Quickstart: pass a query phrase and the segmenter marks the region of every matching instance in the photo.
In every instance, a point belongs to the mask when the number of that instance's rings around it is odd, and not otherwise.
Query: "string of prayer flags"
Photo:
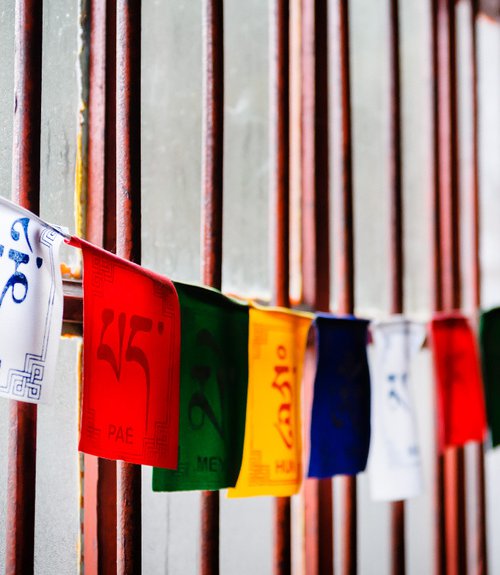
[[[295,312],[282,308],[264,308],[252,306],[250,310],[250,320],[248,345],[249,365],[249,378],[244,451],[240,474],[235,488],[228,491],[228,497],[243,497],[260,495],[289,496],[298,492],[302,480],[301,441],[301,382],[304,356],[308,332],[313,318],[312,314]]]
[[[176,471],[154,468],[153,473],[153,491],[202,490],[215,490],[233,486],[236,482],[241,463],[245,425],[245,416],[248,376],[248,306],[222,295],[218,290],[175,282],[181,306],[181,375],[179,465]]]
[[[131,463],[173,468],[177,467],[179,402],[180,318],[178,298],[173,284],[167,279],[101,249],[79,238],[71,238],[70,245],[81,248],[83,253],[84,331],[83,398],[79,449],[84,452],[108,459],[122,460]]]
[[[462,446],[469,441],[483,442],[486,430],[486,420],[484,399],[477,348],[474,334],[467,319],[462,314],[458,313],[438,314],[432,319],[430,326],[437,391],[438,444],[441,450],[449,446]]]
[[[482,369],[485,392],[488,421],[491,432],[492,445],[495,447],[500,444],[500,308],[495,308],[484,312],[481,316],[479,332],[482,364]]]
[[[310,432],[310,456],[308,477],[324,478],[339,475],[354,475],[364,470],[367,462],[370,439],[370,378],[366,348],[367,342],[369,321],[351,316],[335,316],[328,314],[318,313],[314,322],[317,346],[317,367],[315,379]]]
[[[32,403],[44,403],[49,402],[54,379],[62,324],[63,301],[62,282],[59,260],[59,250],[64,232],[47,224],[30,212],[5,199],[0,197],[0,384],[0,396]]]
[[[368,466],[369,470],[371,492],[373,500],[397,501],[420,495],[422,490],[422,475],[421,460],[410,384],[411,362],[424,343],[426,336],[426,329],[423,324],[412,322],[402,316],[395,316],[387,321],[372,324],[373,354],[371,365],[372,400],[371,407],[371,440]]]

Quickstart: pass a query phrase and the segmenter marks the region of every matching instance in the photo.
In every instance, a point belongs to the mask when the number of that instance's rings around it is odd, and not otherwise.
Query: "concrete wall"
[[[143,1],[143,264],[179,280],[198,281],[200,271],[201,69],[201,0]],[[269,181],[269,22],[268,1],[234,0],[225,4],[226,66],[224,252],[223,289],[247,295],[269,296],[271,288]],[[388,310],[388,165],[388,0],[351,0],[351,20],[356,256],[356,304],[359,315],[382,316]],[[430,21],[429,2],[405,0],[401,5],[406,280],[405,293],[408,314],[426,320],[430,310],[430,187],[432,183],[432,147]],[[36,573],[76,574],[78,566],[79,505],[77,443],[76,372],[78,340],[62,341],[55,404],[39,408],[39,421],[36,526]],[[78,101],[78,0],[52,0],[44,5],[42,160],[42,216],[74,229],[74,174]],[[483,18],[478,27],[480,58],[480,112],[483,305],[495,305],[500,301],[500,193],[500,164],[497,160],[500,143],[500,29]],[[151,470],[143,468],[144,531],[144,574],[197,574],[199,525],[199,494],[153,494],[150,488]],[[272,573],[272,499],[228,500],[221,498],[221,573],[247,575]],[[433,383],[429,351],[420,353],[412,377],[425,467],[426,493],[408,504],[407,539],[409,574],[431,573],[433,558],[432,476],[433,472]],[[10,195],[13,64],[13,0],[0,2],[0,195]],[[359,539],[361,575],[389,573],[389,507],[369,500],[366,476],[359,478]],[[461,189],[464,203],[470,188],[471,133],[468,10],[467,1],[459,3],[460,81]],[[487,468],[491,572],[500,572],[500,551],[492,545],[500,528],[498,517],[500,459],[497,453],[487,454]],[[0,570],[4,571],[8,409],[6,401],[0,401]],[[294,568],[300,574],[300,505],[294,500]],[[466,208],[462,212],[464,258],[469,252],[470,224]],[[330,57],[332,105],[336,97],[335,54]],[[332,164],[335,157],[336,119],[332,116]],[[468,267],[463,268],[464,296],[468,298]],[[475,506],[471,499],[468,524],[473,527]],[[339,490],[335,488],[336,509],[343,508]],[[343,527],[339,519],[336,525],[337,539]],[[339,184],[332,169],[332,187]]]

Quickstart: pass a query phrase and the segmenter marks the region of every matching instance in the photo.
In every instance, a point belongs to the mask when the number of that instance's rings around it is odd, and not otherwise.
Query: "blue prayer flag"
[[[314,389],[310,435],[310,457],[308,477],[324,478],[339,475],[354,475],[364,470],[367,463],[370,439],[370,380],[367,356],[367,329],[370,322],[350,316],[335,316],[327,314],[318,314],[314,322],[317,342],[317,366]]]

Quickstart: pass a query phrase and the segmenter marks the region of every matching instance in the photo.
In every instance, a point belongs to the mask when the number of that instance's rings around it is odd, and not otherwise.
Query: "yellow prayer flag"
[[[249,316],[249,378],[245,435],[242,465],[236,486],[228,491],[228,497],[241,497],[261,495],[280,496],[291,496],[299,490],[302,478],[301,403],[301,379],[308,331],[313,318],[312,314],[295,312],[282,308],[263,308],[252,306]]]

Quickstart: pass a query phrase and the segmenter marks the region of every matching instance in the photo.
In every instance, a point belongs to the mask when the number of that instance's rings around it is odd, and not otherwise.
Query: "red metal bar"
[[[289,123],[289,0],[274,0],[272,7],[271,22],[272,39],[271,46],[271,137],[271,190],[275,219],[275,235],[274,248],[275,252],[274,303],[280,306],[289,307],[289,245],[290,235],[289,230],[290,196],[289,160],[290,156]],[[289,497],[279,497],[275,499],[274,524],[274,572],[278,575],[291,575],[291,501]]]
[[[116,252],[116,71],[116,2],[103,0],[91,0],[89,72],[89,128],[87,220],[86,224],[87,236],[94,244],[101,246],[110,251]]]
[[[471,20],[470,20],[472,44],[471,48],[472,96],[472,126],[473,154],[472,163],[473,181],[470,200],[473,232],[472,269],[473,286],[472,291],[471,306],[475,313],[479,309],[481,300],[481,276],[479,252],[480,245],[479,186],[479,126],[478,103],[478,54],[476,25],[478,14],[478,0],[470,0],[471,8]],[[478,506],[477,529],[477,564],[474,571],[479,575],[488,575],[487,547],[486,514],[485,465],[484,450],[484,445],[480,442],[476,447],[477,469],[477,494]]]
[[[42,0],[17,0],[15,5],[14,120],[12,195],[14,201],[34,212],[39,214],[40,182],[40,145],[41,97]],[[34,547],[37,405],[12,401],[10,405],[8,488],[6,546],[6,574],[30,575],[34,568]]]
[[[438,116],[439,160],[439,184],[441,219],[442,288],[443,308],[447,310],[459,309],[461,300],[460,275],[458,210],[458,158],[456,57],[455,34],[455,13],[453,0],[438,0],[437,13],[438,104],[439,108]]]
[[[92,242],[110,251],[116,251],[116,143],[115,120],[116,98],[116,3],[91,0],[90,5],[89,97],[88,185],[86,237]],[[84,454],[84,560],[86,570],[104,575],[116,573],[116,528],[117,516],[116,493],[116,462]]]
[[[439,142],[436,160],[439,166],[440,226],[442,297],[443,308],[448,311],[459,308],[461,303],[459,246],[458,173],[457,89],[455,31],[455,6],[453,0],[437,0],[436,27],[437,73],[437,129]],[[446,564],[448,574],[465,574],[467,564],[465,498],[465,472],[463,448],[448,448],[444,454],[444,504]]]
[[[391,295],[390,299],[391,313],[403,313],[404,297],[403,291],[404,279],[403,232],[402,154],[401,117],[401,105],[400,54],[399,11],[398,0],[390,0],[389,36],[390,78],[390,159],[389,163],[390,175],[390,275],[390,283]]]
[[[389,30],[390,82],[390,182],[390,254],[389,263],[390,267],[391,313],[396,314],[402,313],[404,308],[404,267],[403,244],[403,204],[402,181],[402,151],[401,118],[400,42],[399,23],[399,9],[398,0],[390,0]],[[405,558],[405,501],[397,501],[391,503],[391,575],[404,575],[406,571]]]
[[[486,516],[486,499],[485,476],[485,453],[484,446],[482,443],[478,445],[477,455],[478,461],[477,470],[478,492],[478,538],[477,542],[478,554],[478,564],[475,572],[479,575],[488,575],[487,531]]]
[[[337,12],[338,31],[337,35],[338,39],[337,47],[340,75],[340,97],[338,101],[339,110],[337,114],[341,119],[341,141],[340,154],[341,186],[334,195],[335,200],[334,207],[337,233],[335,239],[335,285],[338,296],[338,311],[342,314],[352,314],[354,310],[354,240],[352,166],[351,99],[350,72],[349,11],[349,0],[337,0],[335,4]],[[343,575],[355,575],[357,571],[357,483],[356,476],[341,477],[343,489],[344,506],[343,537],[342,542],[343,554],[342,571]]]
[[[205,284],[220,289],[222,281],[222,237],[223,215],[223,151],[224,69],[223,14],[223,0],[204,0],[203,23],[204,44],[203,63],[204,76],[203,81],[204,96],[203,111],[203,133],[202,184],[202,278]],[[219,491],[203,491],[201,497],[201,575],[217,575],[219,571]]]
[[[302,204],[303,224],[302,255],[303,301],[313,309],[322,310],[329,310],[329,254],[328,247],[329,239],[328,188],[329,184],[328,131],[328,99],[327,4],[326,0],[303,0],[302,11],[302,181],[303,195]]]
[[[140,138],[141,68],[141,0],[117,0],[116,7],[116,161],[117,255],[140,264],[141,257],[141,142]],[[141,542],[141,466],[120,462],[117,467],[117,491],[118,495],[117,518],[117,575],[141,574],[142,557]]]
[[[329,311],[329,171],[328,140],[328,101],[327,2],[323,0],[304,0],[302,4],[302,117],[302,272],[303,302],[313,309]],[[333,510],[332,483],[330,479],[315,480],[307,479],[304,484],[305,528],[304,538],[306,574],[313,575],[333,573]],[[312,396],[312,388],[305,391]]]
[[[106,58],[107,48],[106,41],[107,31],[106,2],[91,0],[90,5],[90,25],[89,76],[89,133],[88,156],[88,188],[86,228],[87,236],[94,243],[101,246],[104,244],[104,204],[106,156],[105,152],[106,132],[106,111],[107,107],[106,90]]]
[[[432,307],[434,311],[442,310],[441,244],[440,239],[441,235],[440,198],[439,188],[440,180],[440,172],[439,155],[440,145],[438,135],[439,112],[438,81],[439,76],[438,53],[437,0],[431,0],[430,4],[431,10],[431,24],[432,28],[431,41],[432,69],[432,99],[434,132],[433,143],[433,168],[434,182],[431,190],[432,248]],[[435,539],[435,575],[445,575],[446,569],[444,501],[444,461],[442,455],[437,452],[434,491]]]
[[[406,571],[405,557],[406,559],[405,546],[405,501],[396,501],[391,503],[391,571],[392,575],[397,575],[404,574]]]
[[[340,97],[337,101],[338,115],[341,120],[341,141],[340,154],[341,186],[334,195],[334,212],[336,219],[338,232],[335,238],[335,259],[336,263],[335,274],[335,288],[338,295],[338,312],[344,314],[352,314],[354,310],[354,239],[352,169],[351,100],[350,71],[349,11],[349,2],[345,0],[336,0],[336,4],[338,28],[337,34],[340,77]]]

